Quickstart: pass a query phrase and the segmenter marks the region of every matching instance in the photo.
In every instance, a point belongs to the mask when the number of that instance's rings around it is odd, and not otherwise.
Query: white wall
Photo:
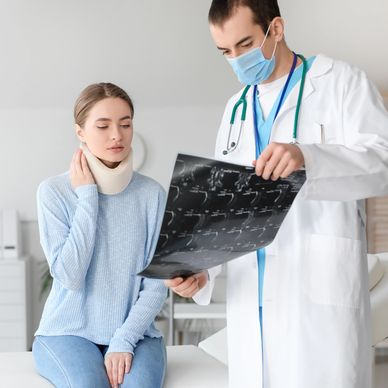
[[[382,0],[301,0],[279,0],[286,23],[286,36],[288,44],[296,51],[311,55],[318,53],[324,53],[337,59],[341,59],[354,64],[367,72],[370,77],[381,90],[388,90],[388,52],[387,48],[388,32],[388,0]]]
[[[0,0],[1,71],[0,75],[2,90],[0,97],[0,106],[4,108],[26,106],[37,108],[70,108],[81,88],[92,82],[110,80],[123,86],[135,99],[138,106],[184,106],[218,104],[228,93],[229,83],[225,83],[226,69],[212,71],[222,60],[213,48],[208,32],[206,15],[209,1],[159,0],[114,0],[65,0]]]
[[[39,245],[36,220],[35,193],[38,183],[46,177],[66,170],[72,153],[77,145],[73,132],[72,107],[75,99],[83,87],[92,82],[105,81],[115,82],[126,89],[135,101],[135,128],[145,138],[148,149],[148,159],[142,171],[167,185],[175,156],[178,151],[211,156],[218,124],[226,98],[239,88],[230,69],[216,49],[208,34],[207,13],[211,0],[112,0],[0,0],[0,203],[0,207],[17,207],[22,215],[24,250],[38,260],[44,259]],[[319,52],[351,62],[367,71],[372,80],[383,90],[388,90],[388,52],[386,45],[388,34],[388,0],[324,0],[279,0],[286,23],[286,39],[291,48],[308,56]],[[34,294],[38,293],[39,281],[36,269]],[[39,307],[35,311],[35,321],[39,320]]]
[[[173,158],[178,151],[211,155],[216,131],[224,102],[238,86],[229,67],[214,47],[209,35],[206,17],[210,1],[155,0],[139,1],[131,0],[110,2],[102,0],[64,1],[42,0],[0,0],[0,31],[2,50],[0,65],[0,157],[1,207],[16,206],[26,220],[35,219],[35,191],[38,184],[44,177],[61,172],[66,169],[76,144],[73,134],[72,108],[75,98],[84,86],[95,81],[110,80],[124,87],[134,97],[136,108],[135,127],[146,138],[150,153],[143,171],[167,185]],[[384,0],[371,0],[366,4],[361,0],[324,1],[296,0],[291,1],[279,0],[286,23],[286,38],[291,48],[308,55],[320,52],[349,61],[365,69],[381,89],[388,89],[388,50],[384,47],[388,36],[388,2]]]

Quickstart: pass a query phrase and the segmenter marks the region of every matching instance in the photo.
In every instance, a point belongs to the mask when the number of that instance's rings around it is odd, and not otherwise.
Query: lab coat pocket
[[[330,305],[344,306],[357,309],[360,305],[362,290],[361,291],[362,255],[362,243],[360,240],[324,235],[313,234],[308,237],[306,243],[306,249],[303,260],[303,290],[307,297],[314,303]]]

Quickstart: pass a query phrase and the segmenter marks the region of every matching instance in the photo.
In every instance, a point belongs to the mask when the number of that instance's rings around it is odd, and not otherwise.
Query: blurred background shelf
[[[13,351],[24,351],[30,349],[32,340],[31,321],[31,303],[30,280],[30,263],[27,257],[23,257],[18,259],[4,259],[0,260],[0,351],[4,352]]]

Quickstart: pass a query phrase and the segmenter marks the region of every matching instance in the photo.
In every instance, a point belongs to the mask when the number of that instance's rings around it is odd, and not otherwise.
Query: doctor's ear
[[[80,125],[76,124],[75,125],[75,131],[78,138],[81,142],[85,142],[84,132],[85,132],[83,128]]]
[[[270,30],[270,36],[275,38],[275,39],[278,43],[282,41],[284,38],[285,25],[284,24],[284,19],[280,17],[276,17],[272,20]]]

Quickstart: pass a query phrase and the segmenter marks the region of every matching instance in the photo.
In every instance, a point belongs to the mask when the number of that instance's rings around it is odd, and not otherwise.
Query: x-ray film
[[[287,178],[275,181],[262,179],[256,175],[253,167],[247,167],[200,157],[179,154],[177,157],[170,186],[163,221],[154,257],[148,267],[138,275],[151,278],[166,279],[180,276],[186,277],[226,262],[268,245],[273,241],[297,194],[306,180],[305,171],[297,171]]]

